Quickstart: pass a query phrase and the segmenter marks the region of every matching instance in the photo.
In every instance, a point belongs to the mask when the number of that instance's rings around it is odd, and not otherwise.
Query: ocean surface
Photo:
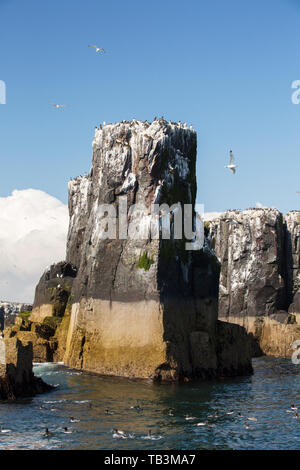
[[[291,407],[300,403],[299,387],[300,365],[294,365],[289,359],[260,358],[253,361],[254,375],[246,378],[226,379],[219,381],[190,383],[181,385],[154,385],[150,382],[115,378],[109,378],[71,370],[60,364],[39,364],[34,367],[35,374],[57,387],[52,392],[14,403],[0,402],[0,422],[5,432],[0,433],[0,449],[118,449],[131,450],[142,449],[157,450],[180,449],[184,450],[207,449],[300,449],[300,423]],[[114,436],[114,428],[125,432],[125,436],[120,437]],[[43,437],[46,426],[51,433],[50,437]],[[207,421],[211,426],[196,426]],[[76,422],[70,422],[72,416]],[[258,421],[246,419],[254,418]]]

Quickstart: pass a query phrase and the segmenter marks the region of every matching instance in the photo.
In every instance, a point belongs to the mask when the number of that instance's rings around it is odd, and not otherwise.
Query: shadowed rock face
[[[73,283],[77,275],[77,268],[71,264],[66,262],[60,262],[46,269],[41,278],[36,288],[34,305],[30,317],[17,317],[14,325],[5,330],[5,336],[27,342],[30,341],[33,346],[33,358],[34,362],[49,362],[53,361],[58,362],[63,361],[65,350],[67,334],[69,326],[72,301],[71,291]]]
[[[254,209],[242,212],[238,211],[229,211],[223,214],[222,217],[211,222],[211,236],[214,240],[215,252],[221,263],[220,290],[219,318],[228,320],[232,317],[252,317],[268,315],[282,309],[286,306],[284,251],[284,237],[282,216],[277,210]]]
[[[21,397],[33,396],[38,393],[42,393],[51,390],[53,387],[47,384],[41,379],[34,376],[32,369],[32,364],[33,354],[32,343],[27,341],[23,342],[16,338],[0,338],[0,399],[7,400],[14,400]]]
[[[47,317],[63,317],[70,295],[73,282],[77,274],[77,268],[71,264],[64,261],[53,265],[44,272],[36,288],[35,297],[32,313],[30,317],[30,321],[42,321]]]
[[[217,309],[219,264],[209,249],[199,252],[185,250],[185,240],[156,240],[148,235],[142,239],[105,239],[101,236],[103,215],[100,211],[101,204],[112,204],[118,210],[121,196],[126,199],[128,208],[140,203],[144,205],[144,214],[150,214],[151,205],[166,203],[170,206],[178,202],[194,205],[196,192],[196,133],[182,125],[159,120],[151,123],[136,121],[107,125],[96,130],[93,145],[93,160],[90,175],[75,179],[69,183],[69,198],[70,220],[67,248],[67,261],[79,268],[72,286],[72,311],[66,347],[65,361],[68,365],[104,374],[151,378],[155,380],[177,380],[216,376],[221,373],[229,375],[251,372],[251,366],[247,341],[235,347],[236,340],[244,330],[217,322]],[[127,221],[140,227],[140,213],[131,211]]]
[[[289,269],[288,270],[288,280],[287,289],[290,303],[289,312],[297,316],[297,321],[300,314],[300,211],[293,211],[288,213],[285,217],[287,229],[287,260]]]
[[[5,314],[4,307],[0,307],[0,331],[3,331],[4,327]]]
[[[270,355],[285,356],[290,356],[293,351],[291,347],[294,340],[299,339],[299,331],[296,321],[288,312],[293,313],[295,318],[300,307],[299,300],[299,259],[300,213],[294,211],[286,215],[284,224],[282,213],[275,209],[251,209],[244,211],[229,211],[207,223],[207,229],[221,266],[219,301],[219,319],[236,323],[245,327],[257,340],[254,346],[254,355],[258,355],[263,352]]]

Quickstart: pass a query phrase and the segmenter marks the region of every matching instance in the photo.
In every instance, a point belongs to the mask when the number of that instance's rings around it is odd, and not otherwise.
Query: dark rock
[[[252,338],[253,355],[258,355],[264,353],[271,355],[289,356],[293,353],[292,344],[299,336],[300,310],[300,212],[293,211],[287,214],[284,221],[282,215],[277,209],[251,209],[244,211],[229,211],[206,223],[207,234],[221,264],[219,304],[219,319],[239,324],[245,327]]]
[[[0,398],[3,400],[15,400],[22,397],[28,397],[33,396],[39,393],[43,393],[52,390],[53,387],[47,384],[40,378],[34,376],[32,369],[33,350],[31,342],[23,342],[15,338],[0,338]]]
[[[72,287],[75,278],[77,274],[77,268],[70,263],[65,262],[61,262],[51,266],[51,267],[44,272],[36,288],[34,304],[30,320],[36,322],[42,322],[47,317],[63,317],[69,301]]]

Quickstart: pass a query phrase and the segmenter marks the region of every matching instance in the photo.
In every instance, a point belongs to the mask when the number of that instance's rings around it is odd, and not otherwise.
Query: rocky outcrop
[[[6,327],[13,325],[17,316],[21,314],[27,313],[32,311],[32,306],[31,304],[21,303],[14,302],[0,301],[0,330],[3,330],[5,326]],[[3,317],[4,315],[4,319],[3,321]]]
[[[253,345],[253,354],[258,355],[262,353],[278,356],[291,356],[293,352],[292,345],[294,341],[300,338],[295,315],[299,306],[298,302],[299,288],[299,236],[300,232],[299,213],[291,212],[284,219],[281,213],[275,209],[250,209],[245,211],[228,211],[206,222],[206,228],[210,241],[221,264],[220,286],[219,293],[219,319],[226,321],[236,323],[245,327],[250,335],[254,338]]]
[[[14,400],[21,397],[34,396],[35,394],[50,391],[53,387],[47,384],[40,378],[34,376],[32,369],[32,364],[33,354],[32,343],[15,338],[5,338],[0,337],[0,399],[5,400]]]
[[[251,372],[250,354],[244,330],[234,325],[230,326],[217,321],[219,263],[208,248],[200,251],[186,251],[184,239],[165,239],[152,237],[146,224],[153,204],[191,204],[193,212],[196,193],[196,133],[184,125],[166,122],[162,119],[152,123],[136,121],[107,125],[96,130],[93,145],[93,160],[90,174],[69,182],[69,199],[70,221],[67,248],[67,262],[79,268],[71,289],[72,310],[64,360],[67,365],[103,374],[176,381],[202,377],[215,377],[219,375],[233,375]],[[122,215],[120,208],[124,201],[128,208],[125,218],[130,230],[145,231],[145,237],[126,237],[120,229]],[[103,204],[110,204],[117,215],[115,238],[103,235],[114,216],[104,214]],[[36,300],[32,318],[37,319],[49,314],[49,302],[44,294],[43,301]],[[174,211],[168,217],[173,221]]]
[[[71,264],[64,261],[53,265],[44,272],[36,288],[34,303],[32,313],[30,316],[31,321],[36,322],[40,322],[49,317],[63,317],[70,298],[73,282],[77,274],[77,268]]]
[[[53,265],[44,272],[36,288],[35,299],[31,315],[25,318],[21,316],[17,317],[14,325],[5,330],[5,335],[9,337],[31,342],[33,346],[33,358],[34,362],[61,362],[64,358],[68,328],[69,327],[72,299],[71,292],[72,286],[77,274],[77,269],[71,263],[61,262]]]

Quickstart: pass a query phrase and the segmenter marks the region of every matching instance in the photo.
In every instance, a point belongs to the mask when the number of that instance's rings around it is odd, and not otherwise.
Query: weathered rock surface
[[[291,356],[293,351],[292,344],[295,340],[300,338],[296,320],[296,315],[299,308],[299,281],[298,277],[300,270],[299,259],[300,213],[294,212],[288,213],[284,220],[282,215],[277,209],[251,209],[244,211],[227,211],[206,224],[207,233],[210,237],[210,241],[221,264],[219,299],[219,319],[235,323],[245,327],[255,340],[252,344],[254,355],[264,354],[279,356]]]
[[[5,330],[5,336],[12,337],[25,341],[30,341],[33,346],[33,358],[34,362],[62,362],[64,357],[68,330],[69,326],[72,300],[71,291],[74,280],[77,274],[77,270],[71,263],[61,262],[53,265],[44,272],[36,288],[35,299],[32,312],[30,316],[25,318],[21,317],[17,317],[14,325]]]
[[[69,300],[73,282],[77,274],[77,268],[71,264],[64,261],[53,265],[45,271],[36,288],[35,297],[32,313],[30,317],[31,321],[36,322],[40,322],[49,317],[63,317]]]
[[[0,330],[4,330],[4,327],[10,326],[14,324],[16,318],[20,313],[29,312],[33,309],[31,304],[20,303],[14,302],[0,301]],[[3,318],[3,314],[4,316],[4,321]]]
[[[300,323],[300,211],[293,211],[286,214],[285,218],[287,230],[287,246],[286,253],[288,268],[287,290],[290,303],[289,308],[289,312],[295,315],[298,323]]]
[[[246,331],[234,325],[230,326],[217,321],[217,310],[219,266],[217,260],[208,249],[200,252],[185,250],[185,240],[165,240],[152,238],[148,232],[144,239],[135,239],[118,236],[114,239],[104,237],[102,204],[112,204],[117,212],[121,196],[127,200],[128,209],[139,203],[145,206],[143,215],[149,215],[152,204],[190,204],[194,207],[196,191],[196,133],[182,125],[159,120],[151,123],[136,121],[107,125],[96,130],[93,145],[93,162],[90,174],[69,182],[70,223],[67,248],[67,262],[79,268],[71,289],[72,311],[64,361],[70,366],[104,374],[178,381],[198,377],[215,377],[219,375],[233,375],[252,372]],[[35,303],[33,319],[48,315],[50,303],[44,293]],[[141,231],[141,213],[132,210],[126,221]]]
[[[33,356],[32,343],[27,341],[22,341],[16,338],[5,338],[0,337],[0,399],[5,400],[14,400],[21,397],[34,396],[35,394],[50,391],[53,387],[47,384],[40,378],[34,376],[32,369],[32,362]]]

